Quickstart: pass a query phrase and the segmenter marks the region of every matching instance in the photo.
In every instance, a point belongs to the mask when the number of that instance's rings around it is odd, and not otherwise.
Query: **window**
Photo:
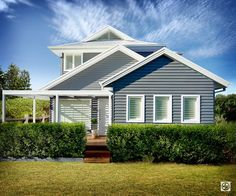
[[[172,121],[172,96],[170,95],[154,95],[153,106],[153,122],[166,123],[171,123]]]
[[[127,95],[126,113],[126,121],[129,122],[144,122],[144,95]]]
[[[184,123],[200,123],[200,96],[198,95],[182,95],[181,98],[181,122]]]
[[[66,56],[65,60],[66,58],[65,63],[65,70],[67,70],[72,69],[73,65],[73,56],[71,55],[66,55]]]
[[[82,64],[81,59],[81,55],[80,54],[78,55],[74,55],[74,67],[76,67]]]
[[[83,54],[65,54],[64,63],[64,70],[67,71],[72,69],[82,64],[83,62],[82,63],[83,59],[82,61],[83,57]]]

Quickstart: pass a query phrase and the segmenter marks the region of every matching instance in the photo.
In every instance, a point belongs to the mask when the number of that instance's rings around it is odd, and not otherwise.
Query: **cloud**
[[[209,0],[199,1],[177,0],[165,0],[155,1],[147,0],[142,2],[131,0],[127,0],[121,3],[113,1],[111,2],[87,0],[88,1],[71,1],[59,0],[57,1],[49,1],[49,6],[52,11],[53,16],[51,22],[52,27],[56,30],[56,34],[53,38],[53,43],[62,42],[79,41],[103,26],[107,25],[111,25],[136,38],[149,41],[162,43],[175,50],[182,52],[187,56],[194,58],[201,57],[211,57],[222,54],[228,50],[233,46],[236,36],[232,29],[236,29],[236,22],[232,16],[225,14],[235,11],[232,5],[233,1],[228,1],[218,0],[217,2]]]
[[[23,4],[29,6],[33,6],[32,2],[31,2],[28,0],[0,0],[0,12],[11,13],[13,12],[13,9],[9,6],[16,4]],[[14,16],[13,15],[7,15],[7,18],[9,18],[9,16],[10,16],[11,20]]]

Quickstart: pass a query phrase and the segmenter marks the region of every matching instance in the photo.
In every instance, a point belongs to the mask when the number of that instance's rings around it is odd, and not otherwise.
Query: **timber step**
[[[86,148],[84,152],[84,163],[109,163],[110,161],[111,154],[106,145],[86,145]]]
[[[85,151],[84,153],[86,158],[95,157],[109,157],[110,159],[110,152],[108,151]]]
[[[110,163],[110,158],[104,157],[92,157],[88,158],[84,158],[84,163]]]
[[[109,151],[106,145],[86,145],[86,151]]]

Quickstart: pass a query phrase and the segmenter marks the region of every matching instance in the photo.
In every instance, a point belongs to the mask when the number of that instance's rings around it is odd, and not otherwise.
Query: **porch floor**
[[[84,162],[87,163],[109,163],[111,155],[109,150],[107,147],[106,138],[107,140],[106,136],[99,136],[93,139],[91,135],[88,135],[87,138],[86,151],[85,149],[84,156]]]

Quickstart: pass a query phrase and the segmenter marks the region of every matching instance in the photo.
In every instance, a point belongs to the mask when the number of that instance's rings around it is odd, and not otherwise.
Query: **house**
[[[9,95],[28,96],[34,98],[34,118],[35,116],[35,98],[44,96],[50,97],[51,107],[51,122],[85,122],[87,129],[91,129],[91,119],[97,119],[99,134],[104,135],[109,124],[114,123],[154,123],[158,124],[173,123],[177,124],[184,123],[198,123],[207,124],[214,123],[214,103],[215,93],[224,90],[230,84],[223,79],[207,70],[192,62],[181,55],[167,48],[163,44],[141,41],[137,40],[110,26],[108,26],[79,42],[49,47],[50,50],[61,59],[61,75],[38,91],[3,91],[3,112],[2,119],[4,122],[5,116],[5,96]]]

